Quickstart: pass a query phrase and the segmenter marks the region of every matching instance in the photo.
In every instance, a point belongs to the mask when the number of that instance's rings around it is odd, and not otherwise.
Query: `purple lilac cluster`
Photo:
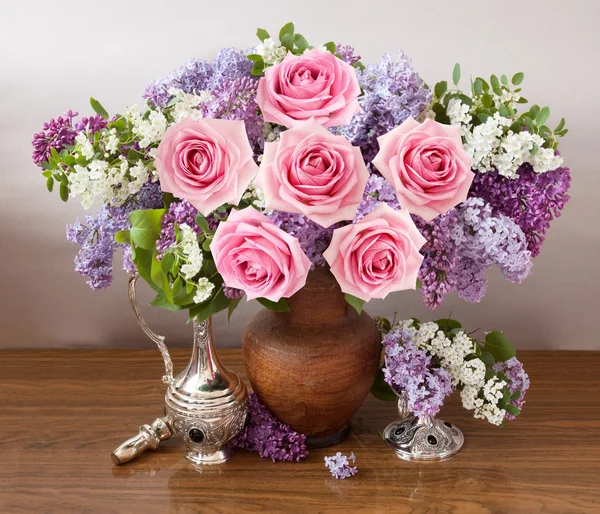
[[[530,275],[532,266],[531,253],[527,248],[527,243],[523,231],[512,219],[502,214],[493,217],[491,206],[479,198],[469,198],[457,207],[457,224],[451,228],[450,234],[458,252],[458,260],[452,271],[456,289],[460,297],[471,302],[479,302],[484,295],[487,284],[485,276],[486,269],[495,265],[500,268],[505,278],[517,284]]]
[[[256,101],[257,78],[251,75],[252,63],[247,57],[249,53],[232,48],[218,50],[212,62],[199,59],[194,59],[172,72],[166,77],[150,83],[146,88],[144,96],[152,107],[165,108],[172,97],[168,92],[170,88],[175,88],[191,94],[206,90],[213,98],[199,107],[203,117],[244,120],[249,139],[256,147],[261,148],[264,142],[262,130],[263,124]]]
[[[258,399],[254,392],[250,392],[248,398],[248,414],[245,428],[230,443],[235,447],[244,449],[258,454],[264,458],[271,458],[273,462],[278,461],[294,461],[298,462],[309,455],[305,445],[306,437],[294,431],[288,426],[278,421]]]
[[[161,231],[157,243],[157,259],[161,260],[165,251],[173,246],[176,242],[175,225],[187,224],[198,234],[201,230],[196,221],[198,214],[197,209],[186,200],[171,203],[161,220]]]
[[[362,219],[381,203],[385,203],[391,207],[398,210],[400,207],[393,186],[377,173],[372,173],[369,177],[366,184],[361,203],[359,205],[355,219],[355,222]]]
[[[394,331],[385,335],[382,342],[385,348],[385,366],[383,370],[385,380],[393,390],[406,393],[407,407],[415,416],[422,417],[434,416],[438,413],[447,397],[453,392],[452,379],[449,373],[444,368],[435,367],[432,356],[425,350],[419,349],[414,345],[408,333],[400,331]]]
[[[455,290],[455,281],[452,271],[457,266],[458,258],[458,249],[451,236],[451,232],[458,222],[458,217],[456,209],[452,209],[445,214],[438,216],[428,223],[418,216],[413,216],[413,220],[427,241],[420,251],[425,256],[417,277],[421,283],[421,289],[424,302],[429,308],[434,309],[440,306],[445,296]]]
[[[521,393],[519,398],[510,402],[514,406],[521,410],[525,402],[524,397],[526,392],[529,388],[530,384],[530,380],[528,374],[526,373],[522,364],[516,357],[513,357],[506,361],[497,363],[493,366],[493,370],[498,373],[503,373],[509,381],[508,385],[511,395],[518,391]],[[507,420],[514,420],[515,417],[507,412],[505,416]]]
[[[364,70],[357,70],[357,78],[364,93],[358,98],[362,110],[353,117],[349,125],[338,129],[339,133],[345,135],[353,144],[361,147],[365,160],[369,163],[379,150],[377,138],[393,129],[410,117],[417,118],[421,115],[428,105],[431,99],[431,91],[425,87],[425,84],[413,67],[411,61],[402,51],[398,56],[394,57],[389,54],[385,54],[378,63],[366,66]]]
[[[160,207],[162,203],[162,194],[158,184],[149,182],[133,197],[119,207],[108,206],[104,205],[94,214],[89,214],[66,228],[67,241],[81,246],[75,258],[75,270],[80,274],[88,278],[87,282],[92,289],[100,289],[108,287],[112,282],[113,260],[115,250],[120,246],[124,248],[124,269],[129,272],[135,271],[135,267],[131,261],[130,248],[115,241],[115,235],[118,231],[129,228],[129,214],[136,209],[151,209]]]
[[[334,229],[343,225],[341,223],[335,224],[328,228],[324,228],[317,223],[308,219],[304,215],[279,211],[273,211],[266,214],[277,226],[292,236],[297,238],[303,251],[312,262],[312,267],[326,265],[326,261],[323,257],[323,253],[328,247],[331,241]]]
[[[337,479],[342,479],[349,478],[355,475],[358,471],[357,466],[351,466],[350,463],[355,464],[356,458],[352,451],[349,456],[342,455],[340,451],[335,454],[336,455],[324,457],[325,466],[328,468],[332,476]]]
[[[42,168],[41,163],[49,160],[52,148],[59,152],[66,147],[73,145],[78,132],[86,131],[92,134],[106,127],[108,122],[98,115],[89,117],[85,117],[73,124],[74,119],[79,113],[68,110],[64,115],[50,120],[43,125],[42,130],[33,136],[32,144],[34,149],[32,156],[34,163]]]
[[[361,56],[356,54],[354,49],[351,45],[346,45],[336,44],[336,53],[343,61],[352,66],[361,61]]]
[[[73,126],[73,119],[79,114],[70,110],[63,115],[50,120],[44,124],[41,131],[33,135],[32,143],[34,150],[32,156],[34,163],[41,167],[41,163],[49,160],[52,148],[59,152],[64,148],[73,144],[78,131]]]
[[[530,165],[526,164],[519,169],[517,178],[510,178],[501,176],[495,171],[484,173],[476,173],[470,192],[471,196],[480,197],[492,206],[494,214],[503,214],[514,220],[522,229],[527,240],[527,245],[533,257],[538,255],[553,217],[559,217],[565,204],[570,198],[567,193],[571,182],[570,170],[566,167],[562,167],[540,174],[534,172]]]

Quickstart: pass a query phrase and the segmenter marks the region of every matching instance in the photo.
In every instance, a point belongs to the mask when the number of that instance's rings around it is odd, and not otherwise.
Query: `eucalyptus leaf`
[[[288,312],[290,309],[286,299],[282,297],[278,302],[274,302],[265,298],[257,298],[257,300],[260,304],[269,309],[276,312]]]
[[[325,49],[331,53],[334,54],[336,53],[336,44],[332,41],[331,41],[324,44]]]
[[[548,106],[544,106],[540,111],[536,118],[536,124],[540,126],[545,124],[548,119],[550,115],[550,109]]]
[[[104,107],[97,100],[92,97],[90,99],[90,104],[93,110],[104,119],[108,120],[110,117],[108,113]]]
[[[454,67],[452,77],[453,75],[453,84],[458,85],[460,81],[461,73],[460,64],[456,63]]]
[[[265,40],[270,38],[270,36],[268,32],[264,29],[260,28],[258,28],[256,34],[260,41],[265,41]]]
[[[517,85],[521,84],[524,78],[524,73],[520,72],[519,72],[514,75],[513,76],[511,81],[513,85]]]
[[[283,40],[286,35],[293,36],[294,32],[294,23],[290,22],[286,24],[280,29],[279,36],[280,41],[283,45]]]

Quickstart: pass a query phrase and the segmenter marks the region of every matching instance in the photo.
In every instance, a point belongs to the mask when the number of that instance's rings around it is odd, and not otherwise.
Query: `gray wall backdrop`
[[[332,40],[353,44],[366,62],[377,60],[383,53],[403,49],[428,83],[449,78],[455,61],[460,61],[464,76],[525,72],[524,97],[552,107],[552,124],[565,116],[570,130],[560,149],[573,173],[572,198],[561,218],[555,221],[532,276],[521,285],[511,284],[492,271],[487,296],[480,304],[468,304],[453,296],[434,314],[424,307],[418,292],[397,293],[368,307],[373,314],[430,319],[451,313],[471,329],[503,328],[520,349],[600,349],[597,333],[600,237],[598,229],[599,157],[598,53],[600,49],[600,2],[593,0],[507,0],[500,2],[430,0],[426,2],[401,1],[305,0],[300,2],[231,0],[219,3],[194,0],[105,0],[91,3],[78,0],[1,0],[0,33],[0,187],[2,218],[0,229],[1,306],[0,310],[1,347],[152,347],[135,323],[126,298],[126,275],[118,269],[111,289],[93,293],[71,267],[76,248],[64,239],[65,226],[83,212],[76,200],[63,205],[56,194],[48,194],[39,170],[30,162],[30,139],[43,121],[70,108],[86,114],[90,95],[99,99],[111,113],[139,101],[145,84],[196,56],[210,58],[219,47],[230,46],[245,48],[255,44],[255,28],[263,27],[274,33],[289,19],[314,44]],[[244,326],[258,308],[253,302],[239,308],[230,325],[222,314],[214,320],[218,346],[239,346]],[[166,334],[173,345],[188,345],[190,333],[183,316],[148,308],[147,313],[156,329]]]

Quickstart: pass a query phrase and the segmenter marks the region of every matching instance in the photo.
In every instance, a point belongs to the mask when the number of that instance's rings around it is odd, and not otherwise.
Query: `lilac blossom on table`
[[[72,225],[67,226],[66,236],[68,241],[81,246],[75,258],[75,270],[80,274],[88,278],[87,284],[93,289],[100,289],[108,287],[112,282],[113,261],[114,253],[119,246],[124,248],[123,268],[130,273],[136,270],[131,260],[131,253],[129,245],[121,245],[115,241],[115,235],[118,231],[129,228],[129,214],[136,209],[150,209],[162,207],[162,195],[158,184],[149,182],[134,196],[119,207],[103,205],[95,214],[89,214],[78,220]]]
[[[390,131],[410,117],[419,118],[428,105],[431,99],[431,93],[412,65],[411,60],[401,51],[396,57],[386,53],[377,63],[366,66],[364,70],[357,70],[357,77],[363,93],[359,98],[359,103],[362,111],[354,115],[349,125],[335,129],[340,133],[344,135],[355,145],[360,146],[366,161],[370,162],[379,149],[377,141],[378,137]]]
[[[566,167],[562,167],[543,173],[535,173],[529,164],[525,164],[517,172],[519,177],[513,178],[503,177],[495,171],[484,173],[476,173],[470,192],[470,196],[480,197],[491,205],[495,215],[503,214],[514,220],[522,229],[527,240],[527,245],[533,257],[539,254],[551,221],[555,217],[559,217],[565,204],[570,198],[567,193],[571,182],[570,170]]]
[[[339,479],[345,479],[354,476],[358,471],[357,466],[351,466],[350,463],[355,464],[356,458],[352,451],[348,457],[340,453],[342,452],[338,452],[334,455],[324,457],[325,466],[327,467],[334,478]]]
[[[248,414],[245,427],[230,443],[234,447],[245,449],[258,454],[264,458],[271,458],[273,462],[278,461],[294,461],[298,462],[308,456],[308,451],[305,444],[306,438],[303,434],[299,434],[286,425],[277,420],[258,399],[254,392],[250,392],[248,396]]]
[[[508,380],[508,386],[511,393],[512,394],[519,390],[521,394],[519,398],[509,403],[521,410],[525,402],[524,397],[530,385],[529,375],[526,373],[522,364],[516,357],[513,357],[506,361],[497,363],[492,367],[495,372],[503,373]],[[505,416],[507,420],[513,420],[517,418],[507,412]]]
[[[385,380],[396,392],[405,392],[408,408],[415,416],[423,418],[436,415],[441,408],[445,399],[453,392],[452,379],[447,370],[435,366],[432,356],[425,350],[417,348],[412,342],[408,333],[401,331],[394,331],[385,335],[382,342],[385,347],[385,366],[383,370]]]

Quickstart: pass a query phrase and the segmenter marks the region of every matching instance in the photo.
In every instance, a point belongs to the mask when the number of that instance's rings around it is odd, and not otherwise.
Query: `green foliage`
[[[359,314],[360,314],[364,305],[365,301],[361,299],[349,294],[344,294],[346,302],[352,306],[357,312]]]
[[[260,40],[262,42],[269,38],[270,38],[270,36],[268,32],[264,29],[260,28],[258,28],[256,34],[257,36]]]
[[[549,107],[534,105],[528,110],[520,113],[515,104],[522,105],[529,102],[520,95],[520,85],[525,77],[521,71],[513,75],[510,82],[507,75],[497,76],[493,74],[489,77],[489,82],[479,76],[471,81],[471,87],[468,95],[458,87],[461,75],[460,65],[457,63],[453,69],[452,78],[455,87],[449,89],[447,81],[439,81],[433,88],[434,96],[431,107],[435,115],[436,121],[449,125],[451,121],[448,115],[448,107],[451,100],[455,99],[469,106],[469,112],[474,126],[484,123],[496,113],[505,118],[511,119],[510,128],[513,132],[519,132],[524,129],[543,138],[545,148],[557,149],[558,145],[558,137],[566,136],[564,117],[553,131],[546,125],[551,113]],[[519,99],[514,103],[511,99],[513,94],[519,94]]]
[[[101,105],[99,101],[98,101],[92,97],[90,99],[90,104],[93,110],[99,115],[107,121],[110,117],[108,113],[105,108]]]
[[[486,336],[484,349],[492,355],[497,362],[505,361],[515,356],[516,352],[513,346],[503,332],[499,331],[491,331]]]
[[[166,212],[165,209],[154,209],[152,210],[137,210],[132,212],[129,217],[131,225],[130,234],[131,241],[138,247],[147,250],[151,250],[155,248],[155,244],[161,231],[161,220],[164,213]]]
[[[448,318],[440,319],[434,321],[439,326],[442,331],[446,332],[450,332],[455,329],[461,329],[462,327],[461,323],[456,320]]]
[[[269,309],[276,312],[288,312],[290,309],[286,299],[282,297],[278,302],[274,302],[265,298],[257,298],[257,300],[260,304]]]

